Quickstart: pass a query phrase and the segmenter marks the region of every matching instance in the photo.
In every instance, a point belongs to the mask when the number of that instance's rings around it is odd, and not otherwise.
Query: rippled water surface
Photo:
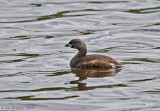
[[[160,0],[75,0],[0,0],[0,102],[0,111],[8,110],[21,111],[25,110],[36,111],[120,111],[160,111],[160,51]],[[100,54],[110,56],[116,59],[123,65],[123,69],[118,71],[101,71],[89,70],[71,71],[69,64],[71,58],[76,54],[76,50],[68,48],[64,48],[64,45],[74,38],[80,38],[86,42],[88,49],[88,54]]]

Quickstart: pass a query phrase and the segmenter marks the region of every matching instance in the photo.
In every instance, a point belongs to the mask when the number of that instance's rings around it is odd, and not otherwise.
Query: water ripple
[[[47,111],[56,110],[67,110],[104,111],[109,110],[114,111],[119,110],[121,111],[136,110],[146,111],[159,110],[159,87],[160,77],[159,73],[160,59],[159,54],[160,44],[160,9],[160,0],[87,0],[83,1],[77,0],[62,0],[58,1],[46,0],[25,0],[21,1],[17,0],[1,0],[0,5],[0,85],[1,102],[0,106],[25,106],[34,105],[35,110],[43,110]],[[64,48],[64,45],[74,38],[80,38],[86,43],[88,54],[99,54],[112,57],[119,61],[123,66],[123,68],[119,70],[102,71],[96,70],[74,70],[70,69],[69,62],[78,51],[68,48]]]

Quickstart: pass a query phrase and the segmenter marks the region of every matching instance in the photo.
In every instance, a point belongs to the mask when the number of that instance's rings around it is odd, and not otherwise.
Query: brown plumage
[[[117,68],[121,68],[121,65],[114,59],[110,57],[102,55],[86,55],[87,53],[87,49],[85,43],[80,39],[75,39],[71,40],[67,45],[66,43],[65,47],[69,47],[73,48],[78,49],[78,53],[74,56],[70,62],[70,67],[73,68],[104,68],[108,69]]]

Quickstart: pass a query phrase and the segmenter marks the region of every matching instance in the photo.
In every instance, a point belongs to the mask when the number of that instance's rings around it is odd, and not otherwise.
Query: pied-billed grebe
[[[114,59],[110,57],[102,55],[86,55],[87,53],[87,49],[85,43],[80,39],[75,39],[71,40],[67,45],[66,43],[65,47],[70,47],[76,49],[78,49],[78,53],[74,56],[70,62],[70,67],[73,68],[104,68],[108,69],[117,68],[121,68],[121,65]]]

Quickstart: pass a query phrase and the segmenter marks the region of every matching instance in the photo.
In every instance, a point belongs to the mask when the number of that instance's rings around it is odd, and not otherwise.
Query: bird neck
[[[81,58],[85,56],[86,56],[87,52],[87,48],[85,47],[78,49],[78,53],[74,56],[70,62],[70,66],[73,67],[76,63],[77,65],[77,63],[80,59]]]
[[[76,57],[80,58],[86,56],[87,52],[87,48],[85,47],[78,49],[78,52],[75,57]]]

